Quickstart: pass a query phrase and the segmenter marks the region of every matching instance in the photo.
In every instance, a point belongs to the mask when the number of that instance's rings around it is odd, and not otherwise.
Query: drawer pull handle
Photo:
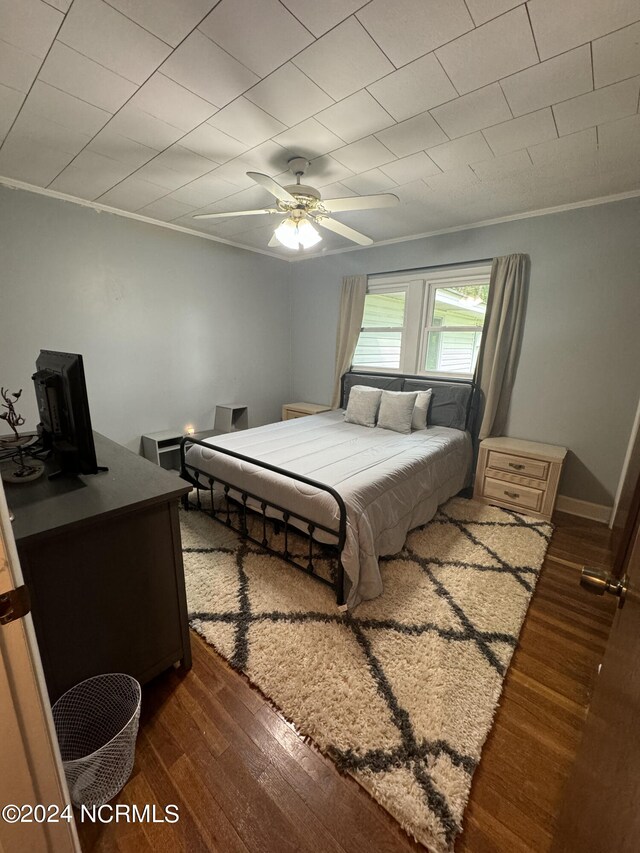
[[[509,462],[509,467],[510,467],[516,470],[521,470],[525,468],[525,465],[521,463],[517,463]]]
[[[520,494],[519,493],[505,490],[504,494],[509,497],[514,498],[519,498]]]

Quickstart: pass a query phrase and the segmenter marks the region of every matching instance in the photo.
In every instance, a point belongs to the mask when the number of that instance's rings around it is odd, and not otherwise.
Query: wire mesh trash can
[[[93,677],[81,682],[62,695],[53,706],[52,712],[65,773],[72,801],[77,806],[97,806],[108,802],[124,787],[133,769],[141,703],[141,686],[133,677],[120,673],[112,673]]]

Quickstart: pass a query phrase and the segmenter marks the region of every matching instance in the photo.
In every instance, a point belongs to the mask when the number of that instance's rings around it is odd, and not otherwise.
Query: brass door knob
[[[589,567],[582,568],[580,584],[586,589],[596,594],[601,595],[608,593],[618,597],[619,601],[618,607],[623,606],[628,588],[628,579],[626,574],[620,579],[614,577],[609,573],[603,570]]]

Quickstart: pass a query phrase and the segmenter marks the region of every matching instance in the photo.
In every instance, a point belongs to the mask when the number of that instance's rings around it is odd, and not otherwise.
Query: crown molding
[[[313,259],[319,259],[332,255],[355,252],[447,234],[537,217],[639,197],[640,189],[539,209],[432,231],[378,241],[368,246],[351,246],[308,254],[292,256],[286,256],[255,247],[251,247],[229,240],[168,222],[164,222],[133,212],[126,211],[38,186],[0,175],[0,184],[12,189],[17,189],[68,202],[92,209],[98,212],[104,212],[229,246],[289,263],[298,263]]]

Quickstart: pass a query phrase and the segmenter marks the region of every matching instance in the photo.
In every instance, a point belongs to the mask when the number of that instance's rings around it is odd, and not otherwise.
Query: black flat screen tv
[[[52,450],[62,474],[96,474],[101,469],[97,464],[85,379],[82,356],[78,354],[41,350],[36,362],[36,372],[33,377],[40,420],[39,431],[45,448]]]

